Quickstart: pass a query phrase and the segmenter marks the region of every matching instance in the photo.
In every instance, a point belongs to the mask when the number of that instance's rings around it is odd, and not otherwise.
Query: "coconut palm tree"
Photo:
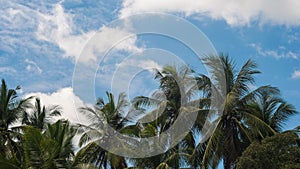
[[[39,98],[36,98],[35,101],[34,107],[31,109],[30,109],[24,113],[23,114],[22,120],[22,124],[29,125],[40,129],[43,130],[53,117],[62,115],[61,114],[61,108],[58,106],[52,106],[46,107],[41,105],[41,102]]]
[[[242,151],[255,139],[261,136],[265,137],[266,135],[261,133],[275,134],[277,130],[276,126],[273,126],[262,118],[257,111],[253,112],[253,104],[258,102],[264,104],[269,104],[267,103],[262,103],[267,100],[261,100],[261,96],[266,94],[271,98],[278,93],[278,89],[270,86],[261,86],[254,90],[250,90],[249,85],[254,85],[254,75],[260,73],[256,68],[257,66],[252,60],[248,60],[237,72],[234,62],[227,56],[222,55],[220,56],[210,56],[203,59],[204,63],[211,68],[211,79],[204,75],[201,76],[203,82],[206,82],[205,93],[210,93],[212,88],[217,88],[222,90],[216,90],[218,95],[225,98],[223,104],[224,108],[222,111],[218,110],[219,118],[213,121],[215,127],[211,129],[211,134],[207,141],[200,142],[192,155],[191,159],[199,161],[199,166],[206,168],[210,166],[215,169],[221,160],[223,160],[223,164],[225,169],[234,168],[237,157],[241,155]],[[288,112],[284,111],[278,114],[284,114],[285,118],[294,113],[296,113],[288,107]],[[261,111],[263,115],[269,112]],[[276,125],[282,123],[276,121]],[[248,109],[251,105],[251,110]]]
[[[253,114],[258,117],[271,127],[273,129],[277,132],[281,132],[284,126],[286,121],[293,115],[297,114],[298,113],[293,105],[290,104],[283,100],[280,95],[280,90],[279,92],[278,88],[276,93],[271,94],[266,91],[261,92],[259,95],[257,95],[253,101],[248,104],[250,105],[246,108],[248,112]],[[251,123],[250,120],[249,123]]]
[[[72,140],[77,132],[77,126],[71,125],[69,121],[63,120],[59,120],[52,124],[47,124],[44,131],[40,129],[30,125],[21,127],[23,132],[21,145],[22,151],[22,158],[18,158],[17,156],[13,156],[10,158],[6,158],[0,157],[0,168],[23,169],[33,168],[53,169],[57,168],[76,169],[95,169],[97,168],[94,164],[90,163],[85,163],[81,162],[75,154]]]
[[[172,126],[177,119],[180,113],[195,113],[197,118],[197,113],[201,111],[200,104],[205,102],[196,96],[199,92],[197,80],[193,71],[186,66],[174,67],[167,64],[161,71],[157,70],[155,77],[160,83],[159,90],[155,92],[151,98],[141,96],[134,99],[133,102],[134,107],[144,112],[145,116],[138,120],[136,125],[140,126],[140,137],[151,137],[155,136],[158,137]],[[170,147],[169,143],[159,146],[165,146],[166,152],[152,157],[140,159],[130,159],[134,164],[142,168],[178,168],[184,165],[189,157],[188,155],[195,146],[195,136],[191,130],[184,138],[182,141],[173,147]],[[173,138],[170,136],[168,140],[172,142]],[[199,126],[200,123],[194,125]]]
[[[70,166],[71,162],[72,157],[73,159],[74,153],[74,149],[72,141],[73,138],[77,132],[77,127],[71,124],[70,123],[69,121],[65,120],[59,120],[52,124],[48,124],[46,130],[43,134],[46,137],[54,141],[55,143],[55,152],[54,159],[55,165],[58,169],[59,168],[66,166]]]
[[[72,140],[76,133],[76,129],[73,125],[72,127],[69,122],[64,120],[59,120],[53,124],[49,124],[44,132],[40,129],[33,126],[23,126],[22,145],[23,159],[19,159],[15,156],[9,159],[0,158],[0,168],[16,168],[20,169],[35,168],[51,169],[60,168],[70,168],[73,164],[72,159],[74,155],[74,150]]]
[[[83,148],[79,151],[76,156],[76,160],[81,162],[88,163],[92,163],[101,168],[108,168],[117,169],[126,168],[127,164],[125,158],[114,154],[104,149],[99,145],[99,141],[104,140],[104,137],[108,138],[110,133],[109,131],[104,131],[105,129],[104,125],[110,125],[113,129],[118,131],[124,127],[127,121],[125,108],[127,107],[128,103],[125,99],[126,95],[122,93],[120,94],[116,104],[112,93],[106,92],[108,101],[106,104],[103,99],[98,99],[97,103],[93,108],[89,107],[85,107],[80,109],[82,113],[83,113],[88,117],[91,122],[89,125],[79,124],[84,131],[81,137],[79,142],[79,146]]]
[[[29,100],[31,98],[23,99],[18,98],[17,92],[20,88],[20,86],[18,86],[14,89],[8,89],[8,88],[4,79],[2,79],[2,82],[0,90],[0,156],[9,157],[13,155],[15,153],[19,151],[18,139],[20,139],[20,133],[14,130],[15,129],[11,126],[14,124],[18,121],[19,116],[24,112],[26,108],[30,107]]]

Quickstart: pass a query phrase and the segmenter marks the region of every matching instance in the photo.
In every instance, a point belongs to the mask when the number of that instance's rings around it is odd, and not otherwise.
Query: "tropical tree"
[[[126,108],[129,103],[125,100],[126,95],[122,93],[120,94],[116,104],[112,93],[106,92],[108,101],[106,104],[102,98],[99,99],[94,107],[84,107],[79,110],[89,118],[90,124],[88,125],[80,124],[83,130],[83,133],[81,137],[79,142],[79,146],[83,148],[77,153],[75,160],[80,162],[87,163],[91,163],[95,164],[99,168],[105,168],[119,169],[126,168],[127,164],[125,158],[114,154],[102,148],[99,143],[104,140],[109,139],[111,132],[107,131],[105,125],[110,125],[113,129],[118,131],[124,127],[127,121],[126,118]]]
[[[254,114],[254,115],[262,120],[277,132],[281,132],[285,124],[289,117],[298,113],[293,105],[292,105],[288,103],[284,100],[281,97],[278,89],[273,93],[268,93],[267,91],[263,91],[258,95],[256,95],[255,99],[251,102],[248,104],[247,111],[250,113]]]
[[[52,124],[50,118],[60,115],[61,111],[59,106],[42,107],[40,99],[36,98],[33,106],[28,101],[32,98],[22,99],[18,98],[17,93],[18,87],[14,89],[8,89],[3,79],[0,92],[0,168],[24,169],[31,168],[73,168],[80,169],[87,168],[91,169],[100,168],[123,169],[132,164],[135,168],[148,169],[152,168],[161,169],[189,167],[194,168],[216,168],[222,160],[224,169],[253,167],[256,163],[263,167],[276,165],[285,168],[298,168],[299,160],[293,155],[297,155],[300,143],[299,137],[294,133],[299,132],[299,127],[292,131],[281,133],[286,121],[293,115],[298,113],[293,105],[289,104],[281,97],[279,89],[271,86],[262,86],[255,89],[249,87],[255,84],[254,75],[260,73],[255,62],[249,60],[238,70],[233,61],[227,56],[222,55],[204,57],[203,61],[209,70],[210,76],[199,74],[184,66],[180,67],[165,66],[162,70],[157,70],[155,78],[159,83],[159,89],[150,97],[139,96],[133,99],[131,108],[123,92],[116,100],[112,93],[106,92],[107,99],[98,99],[95,105],[80,108],[80,112],[87,116],[88,123],[73,125],[67,120],[59,120]],[[101,146],[115,136],[116,131],[139,140],[154,137],[166,141],[164,144],[149,141],[146,149],[152,152],[156,147],[160,147],[163,153],[148,158],[124,158],[107,150]],[[181,118],[186,120],[180,127],[190,126],[187,133],[177,133],[185,136],[179,143],[173,144],[175,134],[169,134],[166,138],[161,136],[178,123]],[[79,151],[75,154],[72,140],[77,132],[80,132]],[[116,145],[116,149],[127,150],[121,145]],[[13,127],[17,122],[22,123],[22,127]],[[185,118],[192,114],[195,120]],[[278,164],[273,160],[283,162]],[[267,161],[268,165],[263,163]]]
[[[135,108],[143,112],[144,116],[142,118],[138,119],[136,125],[140,126],[140,132],[138,135],[143,138],[146,137],[151,137],[155,136],[158,137],[172,126],[178,117],[180,113],[196,113],[200,111],[199,107],[203,100],[196,97],[199,92],[198,85],[194,72],[185,66],[175,67],[167,65],[161,71],[157,70],[155,77],[159,83],[159,90],[156,91],[151,98],[142,96],[134,98],[133,103]],[[179,168],[180,166],[187,165],[185,163],[189,157],[188,155],[195,145],[195,136],[191,130],[181,142],[170,148],[170,144],[173,140],[172,136],[168,137],[169,142],[164,145],[156,145],[166,149],[165,153],[157,155],[152,157],[139,159],[130,159],[133,163],[141,168]]]
[[[42,130],[43,129],[50,123],[51,118],[61,115],[61,108],[58,106],[48,106],[50,107],[42,106],[39,98],[36,98],[35,101],[34,107],[30,109],[23,113],[22,121],[22,125],[23,124],[35,127]]]
[[[267,94],[267,97],[279,96],[279,89],[269,86],[262,86],[252,90],[248,86],[255,84],[254,75],[260,73],[256,68],[257,66],[252,60],[248,60],[237,72],[234,62],[227,56],[221,55],[220,57],[214,56],[207,57],[203,59],[204,64],[211,68],[211,79],[204,75],[201,76],[200,81],[206,82],[205,93],[211,93],[212,88],[217,88],[216,96],[225,98],[223,103],[224,109],[222,110],[217,110],[219,117],[212,122],[215,127],[211,130],[211,134],[208,140],[204,142],[200,142],[194,152],[191,159],[198,161],[202,168],[208,168],[209,164],[212,168],[216,168],[220,161],[223,160],[223,164],[226,169],[235,167],[235,161],[252,141],[260,137],[264,137],[271,134],[275,134],[279,126],[272,126],[271,123],[267,123],[262,117],[258,115],[258,111],[254,112],[253,109],[253,104],[269,104],[267,103],[262,103],[266,100],[259,100]],[[287,108],[287,109],[276,114],[284,114],[284,119],[283,117],[279,119],[274,117],[275,122],[272,124],[279,125],[284,120],[297,112],[291,107]],[[264,116],[268,113],[264,108],[260,113]],[[274,107],[271,103],[270,107]]]
[[[32,126],[23,126],[23,132],[21,146],[23,155],[21,159],[14,156],[10,158],[0,158],[0,168],[11,168],[22,169],[33,168],[31,169],[40,168],[46,169],[65,168],[71,168],[72,165],[74,169],[75,168],[84,164],[80,164],[75,165],[72,160],[74,156],[74,150],[72,140],[76,133],[76,129],[73,125],[72,127],[69,122],[64,120],[59,120],[53,124],[49,124],[44,132],[40,129]]]
[[[15,153],[16,153],[20,151],[18,141],[21,137],[19,132],[15,130],[12,126],[13,125],[17,122],[20,115],[24,112],[26,108],[30,107],[28,100],[31,98],[23,99],[18,98],[17,92],[20,88],[20,86],[18,86],[14,89],[8,89],[5,80],[2,79],[2,82],[0,90],[1,90],[0,97],[0,156],[7,157],[11,157]]]
[[[299,160],[300,152],[300,140],[297,134],[293,132],[289,131],[288,132],[280,133],[270,137],[265,138],[260,142],[254,142],[243,152],[242,156],[239,157],[237,161],[237,169],[263,169],[267,168],[278,169],[300,169],[300,158]]]

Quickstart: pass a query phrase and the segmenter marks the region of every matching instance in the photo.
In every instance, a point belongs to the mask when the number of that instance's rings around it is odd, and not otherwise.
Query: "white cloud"
[[[89,43],[89,49],[87,49],[87,53],[83,53],[84,57],[79,60],[84,62],[91,61],[96,61],[94,52],[97,52],[97,54],[106,52],[107,49],[112,48],[115,43],[125,38],[127,36],[132,34],[126,30],[121,29],[117,28],[111,28],[104,26],[98,31],[93,30],[86,32],[77,29],[75,25],[72,20],[72,15],[65,12],[64,9],[60,3],[57,3],[53,9],[51,14],[47,14],[39,13],[39,22],[38,29],[36,33],[38,39],[48,41],[57,44],[65,53],[64,57],[71,57],[75,59],[79,57],[82,51],[91,38],[93,39],[95,43]],[[130,51],[138,51],[139,49],[135,46],[136,40],[136,36],[131,36],[123,42],[117,45],[115,49],[121,50]],[[79,34],[75,34],[75,32],[80,32]]]
[[[139,53],[143,51],[143,49],[136,46],[137,36],[129,31],[126,30],[126,27],[122,28],[112,28],[104,26],[96,33],[95,33],[93,37],[92,37],[83,51],[81,55],[85,57],[80,57],[78,61],[86,63],[91,62],[99,61],[99,56],[104,56],[105,52],[109,52],[108,50],[112,50],[110,52],[127,51],[125,52],[134,53]]]
[[[48,3],[33,4],[28,2],[26,5],[9,1],[0,3],[1,8],[0,13],[0,26],[6,29],[0,31],[1,39],[0,38],[1,49],[12,53],[20,49],[20,44],[23,50],[27,53],[29,49],[40,53],[42,49],[40,42],[49,42],[59,47],[63,53],[60,56],[72,58],[75,60],[81,53],[87,42],[93,37],[96,42],[87,55],[80,61],[94,61],[96,57],[93,52],[107,52],[103,50],[109,49],[115,46],[115,50],[122,50],[130,52],[140,50],[136,45],[137,37],[134,35],[124,39],[128,35],[132,35],[132,33],[124,28],[112,28],[105,26],[103,26],[98,30],[94,28],[87,31],[83,31],[82,24],[74,23],[73,19],[79,14],[72,14],[65,10],[61,1],[55,4],[46,2]],[[31,64],[27,66],[27,70],[31,71],[37,67]],[[48,50],[49,55],[52,55],[53,51]],[[119,41],[125,40],[117,45],[116,42],[121,42]],[[26,47],[24,44],[26,41]]]
[[[277,59],[284,58],[291,58],[296,59],[298,58],[298,54],[295,53],[291,51],[286,51],[286,48],[281,46],[276,50],[272,50],[266,49],[268,50],[263,49],[259,44],[255,44],[253,43],[248,46],[250,46],[254,48],[260,56],[269,56],[273,57]]]
[[[156,61],[150,60],[146,60],[142,59],[144,60],[133,59],[129,59],[127,60],[126,61],[116,65],[116,67],[118,67],[124,70],[125,70],[127,66],[127,68],[132,67],[130,68],[135,67],[141,70],[146,70],[150,72],[150,73],[154,73],[154,71],[155,69],[162,70],[162,65],[158,64]],[[129,73],[132,75],[132,72]]]
[[[24,97],[26,98],[30,96],[35,96],[40,98],[42,104],[46,106],[54,105],[58,105],[61,106],[63,114],[60,118],[68,119],[69,120],[73,123],[85,123],[86,121],[83,115],[79,113],[77,113],[77,109],[84,106],[83,102],[79,97],[75,95],[72,88],[68,87],[69,88],[63,88],[53,93],[41,93],[39,92],[26,94]]]
[[[80,123],[81,124],[89,125],[90,121],[86,118],[86,116],[81,113],[78,112],[78,108],[83,107],[87,105],[77,96],[76,96],[71,87],[66,87],[68,88],[63,88],[55,92],[51,93],[41,93],[39,92],[26,94],[23,98],[26,98],[30,96],[34,96],[40,98],[42,105],[48,106],[55,105],[59,105],[62,109],[62,114],[61,116],[56,118],[55,120],[61,119],[65,119],[69,120],[72,124]],[[81,134],[77,134],[73,139],[73,144],[76,150],[79,149],[78,145]]]
[[[196,15],[200,16],[202,15],[210,17],[214,19],[224,19],[228,24],[233,25],[246,25],[253,21],[257,20],[261,23],[269,22],[273,24],[286,25],[300,25],[300,1],[296,0],[263,0],[265,1],[257,0],[245,0],[241,1],[231,0],[224,1],[216,0],[205,1],[185,0],[184,1],[180,0],[150,0],[152,1],[144,0],[124,0],[123,4],[123,8],[120,12],[120,16],[123,17],[133,14],[145,12],[168,12],[183,13],[188,16],[191,15]]]
[[[80,53],[85,44],[95,33],[95,31],[92,31],[75,35],[73,31],[75,26],[72,21],[72,16],[69,14],[65,13],[64,9],[60,3],[57,3],[53,9],[51,14],[38,13],[39,17],[39,21],[38,28],[36,34],[38,39],[48,41],[57,44],[61,50],[62,49],[65,53],[65,57],[75,57],[79,56]]]
[[[299,70],[295,70],[292,75],[292,79],[296,79],[300,78],[300,71]]]

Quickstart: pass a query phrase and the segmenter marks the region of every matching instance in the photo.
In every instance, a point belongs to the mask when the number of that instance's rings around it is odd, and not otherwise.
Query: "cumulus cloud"
[[[223,19],[230,25],[236,26],[237,25],[246,25],[251,23],[251,21],[255,21],[257,20],[261,23],[269,22],[273,24],[286,25],[288,26],[293,25],[300,26],[300,1],[296,0],[263,0],[265,1],[257,0],[245,0],[241,1],[231,0],[224,1],[216,0],[205,1],[185,0],[186,1],[178,0],[150,0],[152,1],[144,0],[124,0],[123,4],[123,8],[120,12],[120,16],[123,17],[133,14],[145,12],[166,12],[183,13],[187,16],[194,15],[203,16],[207,16],[214,19]]]
[[[26,98],[30,96],[34,96],[40,98],[42,104],[46,106],[54,105],[58,105],[61,106],[63,114],[60,118],[67,119],[71,121],[73,123],[85,123],[86,121],[83,115],[79,113],[77,113],[77,109],[84,106],[84,102],[77,96],[74,93],[72,88],[68,87],[67,88],[63,88],[55,92],[51,93],[43,93],[39,92],[26,94],[24,97]]]
[[[44,93],[38,92],[26,94],[24,97],[25,98],[32,96],[34,96],[40,98],[42,105],[49,106],[55,105],[59,105],[62,109],[62,115],[56,118],[55,120],[61,119],[65,119],[69,120],[72,124],[79,124],[77,123],[88,125],[90,124],[90,122],[86,117],[86,116],[81,113],[78,112],[78,108],[86,106],[90,106],[89,104],[85,103],[74,93],[73,88],[69,87],[65,87],[67,88],[62,88],[59,90],[55,92],[51,93]],[[78,145],[81,134],[76,134],[73,140],[73,144],[74,144],[76,150],[79,149]]]
[[[299,70],[295,70],[292,74],[292,79],[296,79],[300,78],[300,71]]]

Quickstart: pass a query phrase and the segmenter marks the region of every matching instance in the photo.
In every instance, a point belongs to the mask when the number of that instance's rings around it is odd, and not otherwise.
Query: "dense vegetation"
[[[271,86],[261,86],[252,90],[248,87],[255,82],[254,75],[260,73],[257,69],[255,62],[248,60],[238,71],[232,60],[227,56],[222,55],[217,57],[207,57],[202,60],[211,70],[211,77],[190,70],[184,66],[180,67],[165,66],[162,71],[157,71],[155,78],[159,81],[159,88],[152,98],[138,96],[131,101],[132,108],[124,93],[120,94],[117,99],[108,91],[105,99],[99,98],[94,106],[81,107],[79,111],[85,115],[92,122],[88,124],[73,124],[66,120],[53,121],[63,113],[59,106],[46,107],[42,105],[39,99],[34,97],[24,98],[18,97],[17,92],[20,88],[10,89],[2,79],[0,98],[0,168],[19,169],[31,169],[40,168],[44,169],[65,168],[110,168],[114,169],[131,168],[165,169],[170,168],[216,168],[222,161],[224,168],[300,168],[300,162],[298,158],[300,142],[298,135],[299,129],[282,132],[285,123],[291,116],[297,113],[294,106],[282,99],[278,88]],[[104,131],[104,124],[109,124],[112,128],[121,133],[132,137],[141,138],[159,136],[173,125],[180,113],[195,113],[197,118],[189,132],[176,146],[172,147],[165,145],[165,153],[145,158],[128,158],[116,155],[102,148],[98,143],[105,137],[110,137],[109,132]],[[211,122],[213,129],[206,139],[199,142],[197,139],[205,126],[205,121],[211,111],[220,116]],[[75,150],[72,140],[76,134],[80,134],[79,150]],[[163,113],[151,121],[141,122],[149,115],[155,115],[159,112]],[[221,100],[222,110],[217,109],[211,102]]]
[[[238,158],[237,164],[237,168],[244,169],[268,168],[277,169],[282,169],[280,168],[289,169],[300,169],[300,140],[296,134],[292,132],[287,132],[285,133],[280,133],[270,137],[263,139],[262,142],[254,142],[243,152],[242,156]]]

